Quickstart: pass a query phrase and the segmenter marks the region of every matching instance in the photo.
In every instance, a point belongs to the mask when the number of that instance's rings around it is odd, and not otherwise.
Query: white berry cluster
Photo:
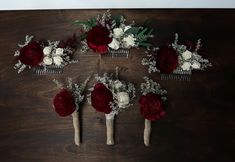
[[[160,95],[163,101],[166,101],[167,99],[166,97],[167,91],[161,88],[160,84],[155,82],[151,79],[149,79],[149,78],[145,76],[145,77],[142,78],[146,81],[142,83],[141,83],[140,87],[142,95],[145,95],[149,93],[154,93]]]

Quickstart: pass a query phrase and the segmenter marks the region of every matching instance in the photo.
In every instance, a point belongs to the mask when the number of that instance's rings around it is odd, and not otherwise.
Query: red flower
[[[167,73],[167,74],[171,73],[177,68],[178,64],[178,55],[176,51],[171,47],[165,46],[164,46],[160,48],[157,52],[155,56],[156,58],[156,66],[160,71],[162,73]]]
[[[60,116],[63,116],[61,117],[67,116],[73,113],[74,112],[76,108],[75,99],[72,93],[69,91],[65,89],[64,89],[60,91],[54,98],[53,102],[55,110]]]
[[[110,32],[107,28],[100,25],[98,25],[92,28],[92,29],[88,31],[87,38],[87,43],[89,47],[89,48],[93,49],[93,51],[98,53],[103,54],[107,53],[108,49],[108,44],[112,42],[112,38],[109,37],[110,33]]]
[[[111,109],[109,104],[113,101],[113,97],[112,92],[108,89],[107,89],[105,85],[101,83],[97,83],[94,88],[94,89],[91,94],[91,99],[92,105],[97,111],[106,113],[107,114],[108,114],[113,110]]]
[[[77,45],[78,43],[76,35],[75,34],[71,37],[67,38],[66,42],[65,40],[61,40],[58,45],[58,47],[63,48],[64,48],[68,47],[73,49],[77,49]]]
[[[185,45],[187,49],[187,50],[191,51],[195,51],[197,44],[187,40],[188,41],[186,41],[182,44]]]
[[[139,100],[141,113],[146,119],[151,120],[157,120],[165,116],[165,113],[163,109],[163,102],[160,96],[154,93],[148,93],[147,95],[143,95]]]
[[[43,52],[41,47],[40,44],[35,41],[33,41],[27,44],[27,45],[20,49],[20,54],[18,58],[22,63],[30,66],[36,66],[40,64],[42,62],[43,58]]]

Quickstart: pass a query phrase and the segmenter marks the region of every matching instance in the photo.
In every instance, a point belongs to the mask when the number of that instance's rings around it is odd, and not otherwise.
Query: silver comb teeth
[[[63,71],[63,66],[49,65],[51,66],[48,66],[45,68],[42,66],[34,68],[34,73],[37,75],[42,75],[57,74],[61,74]]]
[[[190,81],[191,79],[191,74],[192,74],[191,70],[186,70],[188,71],[184,70],[183,70],[179,68],[175,70],[174,70],[173,74],[160,74],[161,81],[162,80],[171,80],[186,81]]]
[[[108,57],[124,57],[128,58],[129,56],[129,49],[124,49],[112,50],[113,49],[109,50],[107,54],[101,56]]]

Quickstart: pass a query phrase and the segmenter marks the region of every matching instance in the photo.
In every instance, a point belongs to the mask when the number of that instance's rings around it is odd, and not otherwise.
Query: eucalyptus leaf
[[[137,36],[140,37],[144,35],[144,34],[148,29],[149,28],[144,28],[140,33],[139,32]]]
[[[96,26],[96,19],[94,18],[90,18],[92,19],[89,19],[86,21],[75,20],[73,24],[76,25],[84,25],[90,27],[92,27]]]
[[[136,35],[140,29],[140,27],[132,27],[124,32],[126,33],[124,34],[132,34]]]
[[[145,27],[150,25],[154,20],[152,19],[148,19],[144,22],[143,26]]]
[[[152,34],[153,30],[154,29],[150,29],[148,33],[147,32],[147,36],[150,36]]]
[[[121,21],[122,17],[122,15],[116,15],[118,16],[113,16],[110,18],[116,22],[116,25],[117,27],[120,26]]]
[[[142,46],[147,48],[152,46],[152,44],[150,43],[143,42],[139,42],[139,46]]]

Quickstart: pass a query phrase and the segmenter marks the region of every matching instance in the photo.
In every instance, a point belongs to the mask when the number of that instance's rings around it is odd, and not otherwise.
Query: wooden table
[[[25,34],[33,34],[39,39],[58,40],[79,32],[77,27],[70,24],[76,19],[87,19],[105,11],[103,10],[65,10],[43,11],[16,11],[0,12],[0,101],[0,162],[91,162],[96,161],[103,162],[137,162],[141,161],[150,162],[214,162],[219,161],[227,162],[234,161],[235,139],[234,79],[235,73],[234,67],[235,59],[235,10],[158,10],[112,10],[113,14],[123,13],[129,22],[135,18],[136,24],[142,24],[148,17],[153,20],[152,25],[155,29],[155,38],[151,40],[156,46],[165,44],[173,40],[175,31],[179,33],[182,39],[195,40],[202,37],[205,55],[212,63],[214,67],[202,72],[194,72],[191,82],[161,81],[158,74],[147,75],[147,68],[140,64],[141,58],[145,55],[143,49],[137,50],[131,50],[131,55],[129,59],[119,58],[115,59],[107,58],[100,60],[98,55],[82,55],[77,51],[80,62],[66,67],[63,75],[45,76],[35,76],[30,71],[26,71],[19,75],[13,70],[14,60],[13,54],[17,47],[17,42],[23,42]],[[76,147],[73,142],[73,131],[71,117],[59,118],[52,108],[52,98],[58,90],[51,80],[55,78],[63,82],[67,76],[83,81],[87,76],[95,73],[114,72],[115,66],[120,66],[123,70],[120,78],[134,82],[137,86],[144,80],[140,79],[146,75],[158,81],[162,86],[168,90],[168,101],[166,107],[167,116],[163,119],[153,123],[151,146],[147,148],[143,144],[143,134],[144,120],[139,112],[138,100],[136,99],[133,106],[116,117],[115,124],[115,146],[106,146],[105,121],[104,115],[95,111],[86,101],[81,109],[82,116],[82,146]],[[91,80],[90,85],[95,81]],[[138,98],[140,93],[138,88]]]

